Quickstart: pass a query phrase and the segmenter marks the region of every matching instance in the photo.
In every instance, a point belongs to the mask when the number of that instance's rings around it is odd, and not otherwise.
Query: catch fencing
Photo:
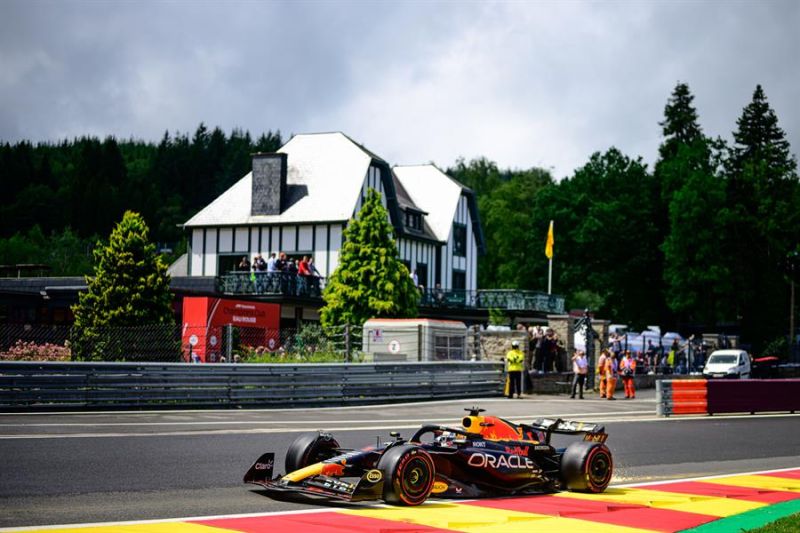
[[[389,363],[272,365],[268,364],[239,365],[235,364],[197,365],[188,364],[122,363],[0,362],[0,410],[115,408],[190,408],[331,406],[498,396],[503,392],[504,376],[502,363],[485,362]]]
[[[291,363],[303,362],[334,363],[339,362],[464,361],[485,359],[486,346],[481,337],[482,333],[472,328],[455,332],[424,333],[421,327],[382,333],[373,329],[366,333],[364,327],[345,326],[323,329],[318,323],[308,322],[297,328],[270,329],[255,327],[231,326],[183,327],[173,324],[127,327],[106,327],[83,330],[73,326],[23,325],[8,324],[0,325],[0,361],[79,361],[195,363]],[[387,342],[380,346],[379,335]]]

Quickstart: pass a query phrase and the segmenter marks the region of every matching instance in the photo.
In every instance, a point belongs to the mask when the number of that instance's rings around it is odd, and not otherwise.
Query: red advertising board
[[[223,339],[223,327],[230,325],[236,326],[241,331],[240,342],[256,347],[263,346],[270,348],[277,343],[280,324],[280,305],[277,304],[207,297],[184,297],[183,304],[182,344],[185,359],[201,362],[218,362],[224,352]]]

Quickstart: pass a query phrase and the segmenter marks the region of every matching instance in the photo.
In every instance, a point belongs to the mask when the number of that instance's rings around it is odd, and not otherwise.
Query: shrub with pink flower
[[[50,343],[40,344],[19,340],[5,352],[0,352],[0,360],[9,361],[67,361],[71,360],[71,351],[69,347]]]

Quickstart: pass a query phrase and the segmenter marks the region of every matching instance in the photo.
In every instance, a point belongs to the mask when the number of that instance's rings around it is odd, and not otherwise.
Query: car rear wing
[[[605,432],[605,427],[599,424],[568,420],[556,419],[540,418],[531,423],[532,427],[544,431],[547,435],[548,443],[550,435],[554,433],[571,435],[584,434],[584,441],[605,442],[608,436]]]

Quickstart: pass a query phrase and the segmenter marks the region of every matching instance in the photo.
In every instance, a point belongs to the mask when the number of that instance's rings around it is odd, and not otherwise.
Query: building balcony
[[[498,309],[503,311],[534,312],[552,314],[564,314],[564,296],[552,295],[537,291],[506,289],[463,290],[427,289],[422,291],[419,303],[421,307],[433,309],[476,310]],[[311,276],[301,276],[286,273],[248,272],[233,272],[216,278],[215,285],[216,292],[229,295],[274,296],[321,300],[321,296],[326,284],[326,278]]]
[[[422,294],[420,305],[424,307],[452,309],[497,309],[505,311],[531,311],[552,314],[564,314],[564,297],[536,291],[508,289],[451,290],[437,289],[427,289]]]
[[[321,299],[321,294],[325,287],[326,278],[315,276],[300,276],[295,274],[280,272],[234,272],[215,277],[215,288],[216,292],[228,295],[283,296],[288,297],[299,297],[317,299]]]

